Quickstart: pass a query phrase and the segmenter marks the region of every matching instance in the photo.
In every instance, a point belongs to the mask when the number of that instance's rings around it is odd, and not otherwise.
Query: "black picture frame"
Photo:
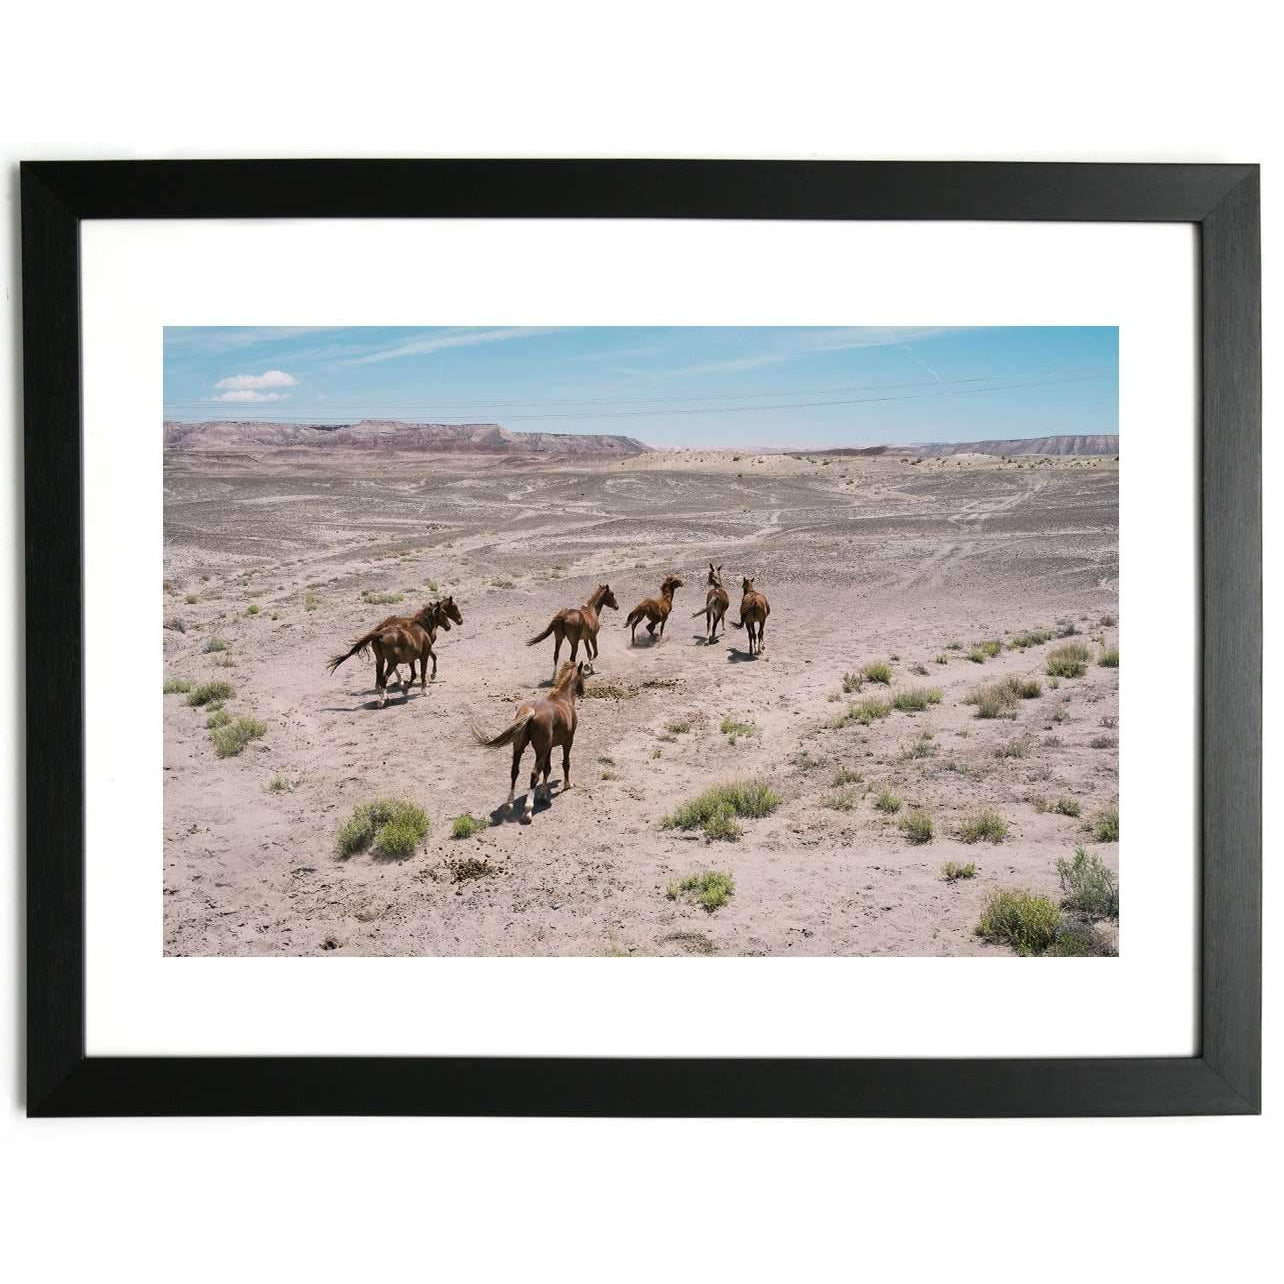
[[[27,699],[27,815],[41,818],[27,839],[27,1112],[31,1116],[206,1115],[1057,1116],[1252,1114],[1260,1110],[1261,892],[1261,508],[1260,187],[1254,165],[625,161],[300,161],[32,162],[21,166],[26,519]],[[87,1057],[84,1039],[84,829],[83,696],[74,684],[49,683],[39,661],[42,623],[82,597],[79,227],[81,220],[197,218],[504,218],[1014,220],[1182,222],[1199,232],[1201,421],[1199,798],[1201,915],[1198,1054],[1187,1058],[954,1059],[693,1059],[249,1057]]]

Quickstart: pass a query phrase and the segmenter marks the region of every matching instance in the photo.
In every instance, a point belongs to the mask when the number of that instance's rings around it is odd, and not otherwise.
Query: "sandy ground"
[[[966,657],[972,642],[1071,621],[1086,639],[1117,640],[1117,472],[1113,461],[821,460],[692,451],[574,469],[498,458],[172,457],[167,461],[165,617],[186,627],[163,632],[166,676],[234,684],[227,711],[263,719],[268,733],[235,758],[216,758],[201,710],[165,696],[165,938],[167,954],[557,954],[940,955],[1006,953],[973,933],[985,897],[1000,886],[1057,894],[1056,860],[1084,841],[1117,869],[1116,846],[1093,844],[1082,820],[1037,809],[1039,799],[1077,798],[1085,819],[1117,799],[1117,670],[1098,667],[1022,703],[1017,720],[979,720],[962,698],[975,685],[1010,674],[1041,675],[1049,643],[975,664]],[[552,645],[524,646],[559,607],[578,604],[606,580],[623,608],[605,615],[591,687],[615,692],[581,702],[570,789],[521,826],[506,813],[510,752],[476,747],[470,723],[498,730],[551,673]],[[429,580],[457,596],[466,622],[438,640],[438,681],[376,708],[371,661],[351,660],[330,677],[324,662],[387,613],[408,612],[430,599]],[[730,844],[659,827],[671,808],[713,783],[750,775],[772,781],[785,803]],[[431,836],[406,860],[337,856],[334,831],[356,804],[388,793],[415,800],[432,815]],[[834,730],[844,672],[889,659],[892,687],[936,685],[944,700],[927,711]],[[772,604],[765,654],[749,659],[743,631],[703,645],[704,574],[709,558],[723,564],[735,618],[741,575],[752,575]],[[671,570],[686,577],[663,645],[630,647],[623,616]],[[733,873],[736,893],[715,913],[664,894],[668,880],[711,868]],[[871,802],[884,786],[935,817],[936,840],[916,847]],[[954,833],[964,816],[988,805],[1012,826],[1005,842],[965,845]],[[450,839],[451,818],[465,811],[496,822],[474,838]],[[977,878],[950,884],[939,873],[945,860],[977,862]],[[718,728],[726,716],[755,725],[733,745]],[[456,881],[456,861],[484,859],[484,876]],[[363,603],[362,591],[406,593],[395,607]],[[863,780],[835,789],[840,768]],[[1025,756],[996,756],[1016,742]],[[291,788],[267,791],[278,773]]]

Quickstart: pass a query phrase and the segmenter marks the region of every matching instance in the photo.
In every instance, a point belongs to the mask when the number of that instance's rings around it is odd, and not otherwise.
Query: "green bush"
[[[489,827],[488,821],[476,818],[467,813],[454,818],[451,829],[451,839],[464,839],[469,838]]]
[[[723,717],[720,726],[721,733],[727,735],[729,744],[734,746],[739,737],[750,737],[756,733],[756,725],[750,722],[742,722],[729,717]]]
[[[267,729],[263,722],[251,717],[239,717],[235,720],[211,730],[211,738],[218,757],[223,758],[239,755],[249,742],[264,735]]]
[[[860,673],[845,672],[842,677],[842,693],[849,694],[860,691],[863,685],[864,679]]]
[[[958,834],[961,841],[971,844],[984,840],[993,843],[999,843],[1007,837],[1009,827],[1004,818],[992,809],[983,809],[961,822]]]
[[[734,879],[729,872],[708,871],[668,882],[666,890],[667,899],[674,900],[685,894],[689,894],[710,913],[723,906],[735,890]]]
[[[347,857],[371,847],[378,853],[394,856],[407,856],[430,831],[429,816],[415,804],[395,798],[382,798],[356,806],[351,815],[336,831],[336,844],[339,855]]]
[[[1056,866],[1063,894],[1062,906],[1092,919],[1106,918],[1117,919],[1119,915],[1118,881],[1115,875],[1096,855],[1087,853],[1083,847],[1077,847],[1072,858],[1059,858]]]
[[[942,699],[941,689],[931,687],[904,688],[893,696],[893,705],[897,710],[905,712],[920,712],[932,705],[940,703]]]
[[[902,800],[894,793],[885,787],[875,798],[873,804],[876,809],[887,814],[893,814],[899,811],[902,805]]]
[[[891,706],[888,702],[871,697],[861,701],[850,704],[845,712],[834,719],[828,725],[832,728],[841,728],[855,723],[865,726],[871,725],[873,721],[890,716]]]
[[[723,807],[714,813],[704,824],[703,831],[709,841],[736,841],[743,835],[743,827],[730,807]]]
[[[745,779],[713,786],[681,806],[661,822],[662,828],[701,829],[711,838],[731,838],[739,835],[740,829],[733,823],[736,817],[759,818],[768,815],[784,800],[767,782],[759,779]],[[735,834],[727,832],[734,828]]]
[[[255,616],[259,614],[261,609],[258,604],[252,603],[247,607],[246,614],[248,616]]]
[[[189,692],[187,701],[189,705],[199,707],[215,701],[225,701],[232,698],[235,693],[234,688],[229,683],[222,681],[214,681],[201,684]]]
[[[934,823],[931,815],[920,809],[914,809],[899,821],[899,826],[910,843],[917,845],[925,844],[931,841],[934,835]]]
[[[1059,910],[1048,898],[1034,895],[1025,890],[1002,890],[991,893],[975,932],[985,939],[1009,945],[1020,955],[1036,955],[1045,953],[1056,941],[1061,922]]]
[[[1059,922],[1055,940],[1045,951],[1046,957],[1096,957],[1117,955],[1117,950],[1100,934],[1092,923],[1080,921],[1063,916]]]
[[[863,783],[864,778],[861,772],[845,767],[840,767],[835,774],[831,784],[836,788],[848,785]]]
[[[890,666],[885,662],[879,661],[866,664],[861,671],[863,678],[871,682],[885,685],[890,684],[892,675]]]
[[[1047,806],[1047,810],[1059,814],[1071,817],[1079,817],[1081,813],[1081,805],[1077,799],[1066,797],[1059,797]]]
[[[1082,676],[1092,655],[1085,643],[1073,642],[1055,648],[1047,655],[1046,670],[1048,675],[1061,678],[1073,678]]]
[[[1036,645],[1040,645],[1051,640],[1053,636],[1051,630],[1040,628],[1022,632],[1013,636],[1008,643],[1009,649],[1023,650]]]
[[[952,882],[974,878],[978,869],[973,862],[962,863],[951,861],[946,861],[941,868],[942,875],[947,882]]]
[[[1119,668],[1119,650],[1117,646],[1103,650],[1098,659],[1098,664],[1100,667]]]
[[[206,728],[212,730],[226,726],[232,722],[232,716],[220,703],[217,708],[211,708],[206,720]]]
[[[185,679],[170,678],[163,681],[163,694],[167,695],[177,693],[188,693],[192,691],[192,683]]]
[[[1119,815],[1117,805],[1112,805],[1102,810],[1094,819],[1091,826],[1094,837],[1097,842],[1117,842],[1119,838]]]

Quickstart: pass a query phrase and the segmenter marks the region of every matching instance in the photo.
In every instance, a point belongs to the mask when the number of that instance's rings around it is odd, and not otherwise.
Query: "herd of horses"
[[[570,788],[570,757],[577,723],[576,700],[585,691],[585,681],[597,656],[601,609],[619,609],[609,584],[600,584],[582,605],[557,611],[544,630],[527,640],[530,647],[554,637],[552,684],[548,694],[520,705],[510,725],[493,737],[474,727],[472,731],[479,744],[490,749],[512,745],[512,767],[508,808],[513,807],[522,756],[528,746],[534,750],[534,762],[521,822],[531,822],[541,775],[545,797],[551,800],[549,777],[553,749],[561,746],[563,761],[562,792]],[[421,691],[426,689],[428,660],[435,680],[438,661],[433,647],[439,630],[449,631],[453,624],[463,625],[463,616],[451,595],[426,606],[412,616],[389,616],[353,642],[349,650],[327,662],[331,674],[350,657],[373,653],[379,708],[387,705],[389,685],[401,684],[403,696],[408,696],[418,663]],[[677,589],[685,586],[681,576],[670,574],[662,581],[658,597],[643,599],[626,617],[625,626],[631,630],[631,645],[637,645],[637,627],[644,622],[652,644],[662,641]],[[766,597],[755,589],[753,578],[743,578],[739,620],[729,621],[734,627],[747,629],[749,655],[760,654],[770,607]],[[705,607],[692,617],[705,616],[706,645],[713,645],[729,608],[729,596],[722,583],[721,567],[709,562]],[[569,659],[559,661],[563,642],[570,642]],[[409,678],[400,679],[400,665],[408,665]],[[585,651],[584,659],[577,658],[581,642]]]

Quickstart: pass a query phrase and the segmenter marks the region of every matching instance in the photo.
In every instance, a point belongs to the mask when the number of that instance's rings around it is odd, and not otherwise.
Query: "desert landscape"
[[[992,955],[1115,952],[1118,914],[1078,914],[1065,865],[1118,872],[1117,438],[1060,439],[812,452],[648,450],[632,438],[517,434],[486,424],[441,433],[377,423],[346,427],[166,425],[164,950],[170,955]],[[553,795],[520,823],[529,755],[508,809],[510,751],[480,748],[471,729],[500,732],[521,702],[549,691],[554,642],[526,646],[560,608],[576,606],[608,583],[621,609],[603,609],[598,655],[579,703],[569,792],[553,751]],[[437,679],[378,705],[372,659],[355,656],[330,675],[326,663],[388,614],[408,614],[450,594],[464,622],[436,635]],[[1013,891],[1063,907],[1044,942],[978,929],[995,893]],[[671,574],[682,578],[662,642],[630,645],[627,613]],[[764,649],[755,657],[736,621],[744,576],[771,602]],[[351,839],[388,798],[411,808],[410,842]],[[707,645],[704,610],[709,563],[719,566],[731,606],[717,642]],[[431,822],[418,838],[416,808]]]

